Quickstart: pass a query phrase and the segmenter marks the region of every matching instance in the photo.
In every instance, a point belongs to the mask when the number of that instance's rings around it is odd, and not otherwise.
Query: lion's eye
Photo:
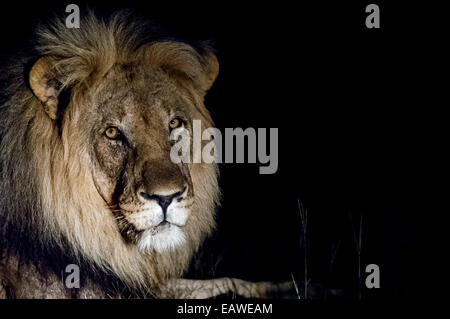
[[[105,134],[107,138],[112,139],[118,139],[120,136],[120,132],[118,128],[114,127],[109,127],[105,130]]]
[[[182,124],[183,124],[181,119],[179,118],[175,118],[173,119],[169,122],[169,126],[170,130],[172,130],[182,126]]]

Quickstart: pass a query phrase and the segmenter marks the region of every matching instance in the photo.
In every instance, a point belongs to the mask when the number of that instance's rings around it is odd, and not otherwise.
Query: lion
[[[35,43],[27,56],[15,60],[3,71],[4,83],[0,111],[0,295],[21,298],[92,298],[141,296],[157,297],[161,287],[171,279],[181,277],[203,241],[215,228],[215,209],[220,203],[219,172],[216,163],[173,163],[169,156],[173,141],[168,138],[173,131],[184,129],[191,131],[193,120],[201,120],[202,129],[214,126],[211,116],[203,101],[218,75],[219,65],[216,55],[207,43],[192,45],[182,41],[153,37],[143,23],[120,11],[103,20],[90,13],[83,18],[78,29],[66,28],[63,19],[56,19],[52,24],[38,27]],[[67,265],[79,266],[81,289],[68,289],[62,277]]]

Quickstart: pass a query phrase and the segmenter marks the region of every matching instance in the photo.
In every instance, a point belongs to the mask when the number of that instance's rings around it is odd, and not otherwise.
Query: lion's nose
[[[181,190],[168,195],[154,194],[149,194],[144,192],[140,192],[140,195],[143,199],[148,200],[155,200],[161,207],[165,216],[166,210],[173,200],[174,199],[180,197],[185,191],[187,186],[183,186],[185,187]]]

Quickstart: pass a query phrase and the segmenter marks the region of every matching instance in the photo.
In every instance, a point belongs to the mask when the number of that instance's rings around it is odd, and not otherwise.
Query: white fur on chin
[[[150,229],[143,232],[139,241],[138,242],[138,247],[141,252],[146,253],[150,253],[153,249],[157,252],[161,253],[173,250],[178,247],[184,244],[186,240],[184,232],[177,225],[170,224],[163,229],[156,233]]]

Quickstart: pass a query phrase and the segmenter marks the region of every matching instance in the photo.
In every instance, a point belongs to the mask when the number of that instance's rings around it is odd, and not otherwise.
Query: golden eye
[[[171,130],[179,127],[183,124],[182,123],[181,119],[177,118],[172,119],[169,123],[169,127]]]
[[[108,127],[105,131],[105,135],[110,139],[117,139],[119,137],[120,133],[118,129],[119,128],[113,127]]]

